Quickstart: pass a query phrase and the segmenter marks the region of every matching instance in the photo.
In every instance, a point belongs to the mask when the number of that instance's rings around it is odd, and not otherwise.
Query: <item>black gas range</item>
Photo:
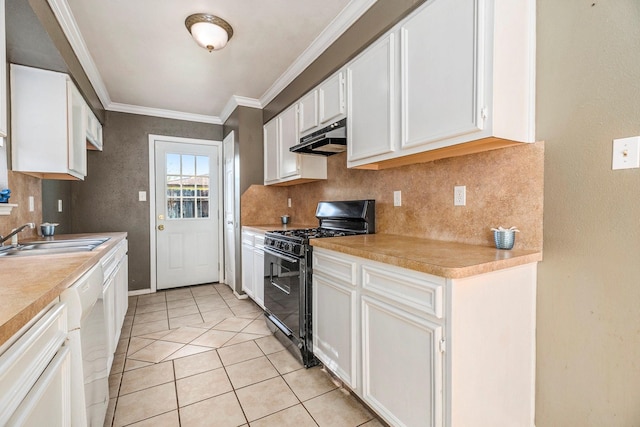
[[[315,228],[271,231],[265,234],[264,250],[265,254],[265,268],[264,293],[265,314],[268,325],[275,335],[304,366],[309,367],[317,364],[317,359],[313,356],[312,345],[312,291],[312,249],[309,239],[345,236],[375,233],[375,200],[355,200],[353,201],[319,202],[316,212],[320,227]]]

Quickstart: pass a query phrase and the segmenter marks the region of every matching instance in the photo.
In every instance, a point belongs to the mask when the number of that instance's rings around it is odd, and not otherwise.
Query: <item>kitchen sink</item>
[[[29,242],[21,245],[15,246],[0,247],[0,257],[17,257],[37,255],[42,255],[61,254],[91,251],[109,239],[110,238],[78,238],[80,239],[57,240]]]

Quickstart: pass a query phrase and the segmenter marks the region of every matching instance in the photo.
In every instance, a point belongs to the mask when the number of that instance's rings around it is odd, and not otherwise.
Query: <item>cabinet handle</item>
[[[163,226],[162,224],[158,226],[158,230],[163,231],[165,227],[164,228],[164,224]]]

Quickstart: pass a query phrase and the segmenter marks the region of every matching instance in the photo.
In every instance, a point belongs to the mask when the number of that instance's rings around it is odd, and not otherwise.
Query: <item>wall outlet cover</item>
[[[640,167],[640,136],[632,137],[617,139],[613,139],[612,170],[638,168]]]

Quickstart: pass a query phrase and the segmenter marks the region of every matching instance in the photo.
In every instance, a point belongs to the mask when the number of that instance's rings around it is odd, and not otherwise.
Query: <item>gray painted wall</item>
[[[128,233],[129,247],[129,290],[146,289],[150,287],[150,241],[149,202],[138,202],[138,191],[149,191],[149,134],[203,139],[222,140],[222,126],[123,113],[107,112],[104,130],[104,152],[88,151],[88,175],[84,182],[72,182],[72,204],[71,219],[73,233],[89,232],[124,231]]]
[[[59,223],[55,230],[55,234],[68,234],[72,232],[71,215],[71,181],[57,180],[42,180],[42,222]],[[62,213],[58,212],[58,200],[62,200]]]
[[[539,266],[538,287],[536,427],[570,426],[640,426],[640,169],[611,171],[612,139],[640,135],[640,2],[636,0],[604,1],[577,1],[537,0],[537,139],[545,141],[544,260]]]

